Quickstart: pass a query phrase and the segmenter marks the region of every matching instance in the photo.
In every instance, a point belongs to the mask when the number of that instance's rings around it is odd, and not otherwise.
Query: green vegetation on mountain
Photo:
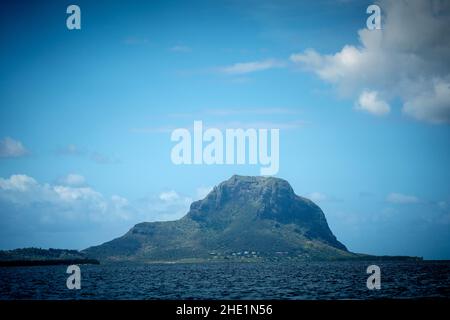
[[[272,177],[256,177],[234,176],[213,189],[204,199],[192,203],[189,212],[180,220],[164,222],[145,222],[136,225],[123,236],[98,246],[91,247],[83,251],[88,255],[106,261],[168,262],[172,261],[239,260],[251,261],[287,259],[323,259],[330,260],[356,258],[362,256],[348,251],[344,245],[338,241],[331,231],[322,210],[310,200],[296,195],[287,181]]]

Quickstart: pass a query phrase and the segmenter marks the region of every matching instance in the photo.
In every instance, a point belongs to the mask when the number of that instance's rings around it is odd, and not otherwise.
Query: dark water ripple
[[[366,269],[370,262],[327,262],[255,264],[251,263],[229,264],[224,263],[210,264],[169,264],[149,265],[123,264],[101,265],[81,265],[81,290],[67,290],[66,285],[66,267],[60,266],[22,267],[0,268],[0,299],[182,299],[365,299],[388,298],[450,298],[450,262],[425,262],[392,262],[374,263],[381,267],[381,290],[368,290],[366,286],[367,275]]]

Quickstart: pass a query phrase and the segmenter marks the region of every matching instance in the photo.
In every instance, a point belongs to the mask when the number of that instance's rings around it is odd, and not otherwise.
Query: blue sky
[[[172,129],[182,127],[191,128],[194,120],[202,120],[206,126],[221,128],[250,128],[267,127],[280,129],[280,169],[277,176],[289,180],[297,194],[309,197],[321,206],[335,235],[352,251],[379,254],[417,255],[437,259],[450,259],[450,144],[450,72],[449,5],[444,2],[377,2],[382,10],[382,30],[366,30],[366,8],[372,1],[317,1],[76,1],[81,9],[81,30],[67,30],[66,23],[68,2],[27,1],[3,6],[0,15],[2,49],[0,57],[0,249],[28,246],[83,248],[118,237],[137,222],[176,219],[186,213],[191,201],[201,198],[213,186],[235,174],[259,175],[259,166],[249,165],[175,166],[170,159]]]

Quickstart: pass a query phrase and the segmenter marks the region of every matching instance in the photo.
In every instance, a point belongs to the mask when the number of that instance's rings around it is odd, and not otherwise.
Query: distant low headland
[[[59,265],[100,264],[98,260],[88,257],[83,253],[76,250],[57,249],[49,248],[51,249],[31,248],[22,248],[20,249],[8,250],[0,251],[0,266],[6,267],[21,266],[36,266]]]

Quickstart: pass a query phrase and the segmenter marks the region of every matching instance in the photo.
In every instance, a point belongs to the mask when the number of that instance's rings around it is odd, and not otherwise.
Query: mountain
[[[204,199],[192,203],[189,212],[180,220],[164,222],[146,222],[137,224],[123,236],[98,246],[91,247],[83,251],[88,255],[104,261],[143,261],[152,262],[220,260],[254,260],[287,258],[294,259],[342,259],[356,257],[357,255],[348,251],[346,247],[338,241],[329,228],[324,214],[320,208],[309,199],[296,195],[287,181],[272,177],[235,176],[215,187]]]

